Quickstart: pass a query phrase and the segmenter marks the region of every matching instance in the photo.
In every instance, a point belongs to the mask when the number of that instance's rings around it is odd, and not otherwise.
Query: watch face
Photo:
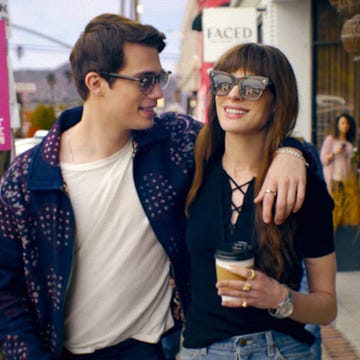
[[[271,316],[273,316],[279,319],[282,319],[289,316],[293,313],[294,308],[293,297],[292,293],[290,289],[288,289],[288,294],[286,298],[279,304],[277,309],[270,309],[268,310]]]
[[[294,309],[293,298],[291,291],[292,290],[289,290],[288,295],[284,300],[282,304],[279,304],[279,306],[277,310],[277,315],[282,318],[287,317],[291,315]]]
[[[291,299],[287,298],[285,302],[278,310],[279,310],[278,315],[282,316],[283,317],[287,317],[292,314],[294,307],[293,303]]]

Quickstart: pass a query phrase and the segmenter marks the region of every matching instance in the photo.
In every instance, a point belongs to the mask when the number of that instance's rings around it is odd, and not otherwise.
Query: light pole
[[[136,21],[139,21],[139,14],[138,10],[139,4],[138,0],[120,0],[120,14]]]
[[[139,8],[138,0],[134,0],[134,8],[135,16],[135,20],[137,21],[141,20],[139,18],[138,6]]]

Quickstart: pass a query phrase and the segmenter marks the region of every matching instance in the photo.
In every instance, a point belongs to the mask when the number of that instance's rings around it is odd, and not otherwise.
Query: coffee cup
[[[232,272],[228,270],[229,266],[235,265],[240,267],[253,268],[254,264],[254,250],[252,245],[242,241],[239,241],[234,243],[227,243],[223,244],[219,247],[215,253],[215,260],[217,280],[240,280],[245,281],[246,279],[239,275]],[[222,295],[222,300],[240,300],[236,297],[226,296]]]

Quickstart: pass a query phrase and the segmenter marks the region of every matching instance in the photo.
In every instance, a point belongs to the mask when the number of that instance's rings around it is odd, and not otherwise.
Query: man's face
[[[141,91],[139,82],[126,79],[115,79],[111,87],[107,92],[106,109],[112,120],[113,124],[115,120],[124,130],[139,130],[148,128],[153,125],[154,110],[157,104],[157,100],[163,97],[163,93],[157,81],[155,86],[147,92]],[[133,43],[125,43],[124,50],[125,65],[117,74],[138,78],[145,74],[153,74],[157,75],[162,71],[158,51],[150,47]]]

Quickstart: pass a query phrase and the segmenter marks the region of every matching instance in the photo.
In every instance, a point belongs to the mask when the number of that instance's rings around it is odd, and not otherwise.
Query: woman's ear
[[[85,83],[87,87],[89,90],[89,92],[97,96],[103,96],[104,94],[104,82],[106,82],[98,73],[94,72],[89,72],[85,77]]]

